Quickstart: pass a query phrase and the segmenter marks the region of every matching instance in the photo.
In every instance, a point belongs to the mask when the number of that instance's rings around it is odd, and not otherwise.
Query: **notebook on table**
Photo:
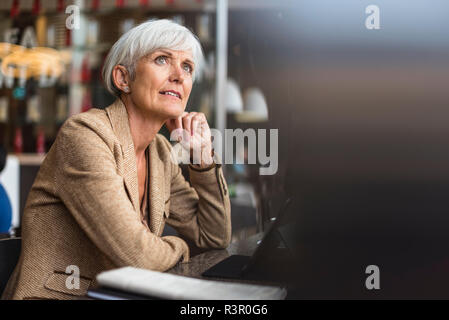
[[[207,280],[192,278],[166,273],[130,267],[125,267],[100,273],[97,277],[98,283],[103,287],[133,294],[136,296],[144,296],[162,299],[217,300],[275,300],[284,299],[287,294],[287,290],[281,287],[239,283]],[[88,296],[92,296],[88,291]],[[91,292],[95,295],[96,291]],[[102,298],[97,295],[96,298]]]

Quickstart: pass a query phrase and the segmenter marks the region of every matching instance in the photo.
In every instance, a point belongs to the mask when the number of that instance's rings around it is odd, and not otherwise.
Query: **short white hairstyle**
[[[113,70],[116,65],[123,65],[127,70],[132,81],[135,79],[135,68],[138,60],[159,49],[181,50],[186,51],[191,50],[195,66],[193,73],[193,80],[200,73],[204,63],[204,58],[202,49],[199,40],[189,29],[170,20],[164,19],[159,20],[151,20],[143,23],[133,28],[120,37],[120,39],[114,44],[105,60],[103,68],[102,74],[107,90],[115,96],[119,96],[122,92],[115,85],[113,81],[112,74]]]

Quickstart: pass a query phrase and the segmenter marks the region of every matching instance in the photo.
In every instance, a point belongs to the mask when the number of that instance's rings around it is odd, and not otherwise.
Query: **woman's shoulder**
[[[53,169],[55,165],[62,169],[72,166],[82,166],[85,168],[91,168],[107,160],[113,160],[119,150],[119,142],[113,131],[105,110],[99,109],[90,109],[89,111],[74,115],[68,118],[58,132],[56,139],[48,153],[43,165],[45,164]]]
[[[103,109],[93,108],[88,111],[73,115],[66,120],[62,127],[63,128],[69,126],[82,126],[95,127],[99,125],[101,126],[107,124],[109,121],[105,110]]]
[[[92,132],[101,135],[105,135],[112,134],[112,127],[109,120],[105,110],[93,108],[87,111],[77,114],[70,117],[65,121],[60,130],[62,134],[70,132],[72,134],[79,135],[83,135],[88,132]]]
[[[72,116],[67,119],[58,132],[55,144],[63,146],[75,146],[78,148],[85,149],[86,145],[95,145],[99,147],[102,145],[107,145],[109,149],[113,149],[113,146],[118,142],[118,138],[114,134],[112,127],[105,110],[101,109],[90,109],[89,111],[77,114]]]

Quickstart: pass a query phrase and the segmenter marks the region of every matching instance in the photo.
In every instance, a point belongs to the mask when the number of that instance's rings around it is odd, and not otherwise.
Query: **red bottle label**
[[[58,12],[63,12],[64,10],[64,0],[58,0],[58,4],[57,8]]]
[[[38,134],[36,142],[36,152],[39,154],[44,154],[45,152],[45,134],[43,130],[41,128],[38,132]]]
[[[12,18],[16,17],[19,13],[19,9],[20,3],[19,5],[19,0],[13,0],[13,2],[11,8],[10,14],[11,18]]]
[[[15,136],[14,141],[14,152],[17,153],[22,153],[23,151],[23,141],[22,132],[21,128],[16,128]]]
[[[40,0],[34,0],[32,11],[32,12],[34,15],[38,15],[40,12],[41,7],[40,2]]]
[[[100,6],[100,0],[93,0],[92,3],[92,10],[98,10]]]

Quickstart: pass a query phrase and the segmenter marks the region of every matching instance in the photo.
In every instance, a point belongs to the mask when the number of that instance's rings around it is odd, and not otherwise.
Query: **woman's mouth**
[[[168,91],[163,91],[159,92],[160,94],[165,95],[171,96],[176,98],[181,99],[181,96],[179,92],[172,90],[166,90]]]

